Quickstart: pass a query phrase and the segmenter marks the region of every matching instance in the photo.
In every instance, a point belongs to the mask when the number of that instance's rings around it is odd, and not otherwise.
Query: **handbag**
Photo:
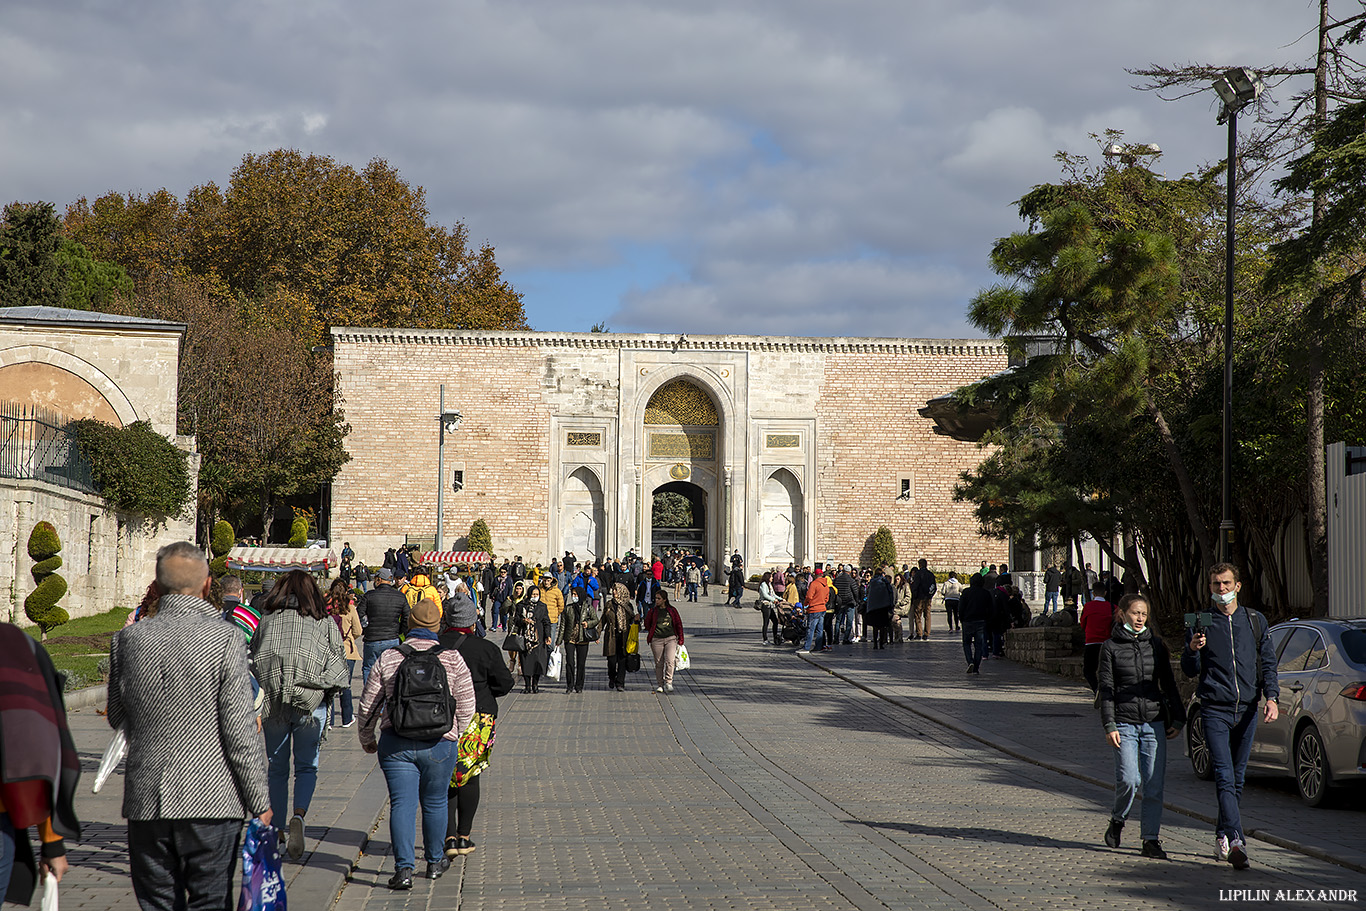
[[[640,670],[641,662],[639,653],[628,653],[625,657],[625,667],[627,671],[633,673]]]
[[[524,653],[528,651],[526,640],[520,634],[512,633],[507,636],[504,641],[502,647],[504,651]]]
[[[598,641],[600,635],[600,631],[599,627],[595,625],[584,627],[580,632],[581,643],[590,643]],[[590,623],[595,623],[598,619],[591,606],[585,619]]]
[[[238,911],[286,911],[286,888],[282,873],[282,864],[279,852],[277,830],[254,819],[249,824],[242,848],[242,872],[238,906]]]

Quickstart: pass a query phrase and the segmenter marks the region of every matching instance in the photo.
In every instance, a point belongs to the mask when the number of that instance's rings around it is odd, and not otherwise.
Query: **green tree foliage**
[[[140,287],[163,276],[194,277],[229,295],[257,300],[265,310],[288,317],[288,325],[311,344],[320,343],[331,325],[443,328],[525,328],[521,297],[503,277],[491,246],[472,247],[464,224],[448,229],[431,223],[423,189],[405,182],[385,161],[376,158],[359,171],[327,157],[281,149],[244,158],[223,189],[212,181],[192,189],[181,202],[164,189],[146,197],[110,193],[90,203],[84,197],[67,209],[65,224],[71,237],[86,244],[96,256],[122,264]]]
[[[296,516],[291,523],[290,537],[288,543],[291,548],[304,548],[307,544],[309,528],[307,519],[301,516]]]
[[[40,627],[42,639],[46,639],[48,632],[69,621],[69,614],[58,603],[68,590],[66,580],[55,572],[61,565],[60,553],[62,545],[55,527],[50,523],[44,521],[36,524],[30,535],[27,548],[30,557],[36,561],[31,571],[36,587],[25,599],[25,613],[31,621]]]
[[[119,299],[131,296],[134,285],[124,269],[115,263],[95,260],[82,244],[63,237],[55,256],[66,277],[65,289],[61,305],[70,309],[105,311],[119,307]]]
[[[66,284],[66,269],[58,256],[61,239],[61,226],[52,203],[42,202],[28,204],[15,202],[5,206],[0,227],[0,306],[61,306]]]
[[[180,515],[193,497],[188,466],[188,454],[154,431],[148,422],[138,422],[119,428],[97,420],[87,419],[72,423],[71,428],[81,452],[91,464],[93,477],[105,500],[118,509],[158,519]]]
[[[491,533],[488,525],[484,519],[478,518],[472,524],[467,535],[467,544],[470,551],[487,553],[492,557],[494,553]]]
[[[692,503],[687,497],[675,492],[665,491],[654,493],[652,504],[652,526],[670,528],[692,528],[694,522]]]
[[[892,532],[885,526],[879,526],[870,539],[870,548],[874,566],[879,566],[883,564],[895,565],[897,557],[896,545]]]

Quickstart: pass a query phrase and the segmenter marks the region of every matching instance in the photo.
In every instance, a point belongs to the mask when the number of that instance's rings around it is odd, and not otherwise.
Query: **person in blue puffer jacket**
[[[1238,604],[1237,595],[1241,588],[1239,570],[1230,563],[1218,563],[1209,570],[1210,589],[1215,608],[1211,625],[1189,631],[1181,659],[1182,672],[1188,677],[1199,677],[1197,690],[1204,733],[1214,771],[1218,802],[1218,819],[1216,829],[1216,858],[1243,870],[1249,866],[1246,843],[1241,826],[1239,806],[1259,713],[1259,703],[1265,699],[1261,714],[1266,722],[1274,722],[1278,716],[1277,698],[1279,694],[1276,656],[1264,615]]]

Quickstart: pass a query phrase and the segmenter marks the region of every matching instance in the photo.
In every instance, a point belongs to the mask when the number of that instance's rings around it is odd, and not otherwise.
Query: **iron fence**
[[[78,449],[68,420],[55,412],[40,406],[0,401],[0,477],[25,480],[36,480],[87,493],[99,493],[93,482],[90,465]]]

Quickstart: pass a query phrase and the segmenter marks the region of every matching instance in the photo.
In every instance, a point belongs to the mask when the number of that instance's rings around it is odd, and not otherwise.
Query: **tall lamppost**
[[[434,542],[434,550],[438,551],[442,550],[442,542],[444,519],[444,489],[445,485],[444,468],[444,446],[445,434],[457,431],[462,420],[462,414],[458,411],[446,411],[444,403],[444,384],[439,387],[439,417],[438,478],[436,530]]]
[[[1224,333],[1223,429],[1222,458],[1221,511],[1219,558],[1221,562],[1231,561],[1234,537],[1231,485],[1233,441],[1232,399],[1233,379],[1233,345],[1235,206],[1237,139],[1237,113],[1256,100],[1264,87],[1257,73],[1245,68],[1231,68],[1213,82],[1213,86],[1223,105],[1217,122],[1228,122],[1228,156],[1226,222],[1226,267]]]

